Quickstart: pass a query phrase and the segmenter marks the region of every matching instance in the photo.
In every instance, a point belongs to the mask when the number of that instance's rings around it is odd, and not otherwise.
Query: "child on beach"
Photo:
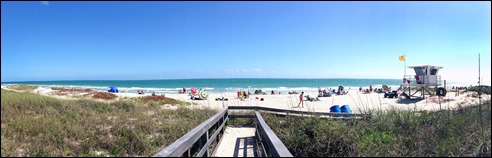
[[[300,101],[298,105],[299,108],[299,104],[300,106],[302,102],[302,109],[303,108],[304,108],[303,104],[304,105],[303,101],[304,95],[303,97],[304,93],[305,92],[301,92],[300,96],[299,97]]]

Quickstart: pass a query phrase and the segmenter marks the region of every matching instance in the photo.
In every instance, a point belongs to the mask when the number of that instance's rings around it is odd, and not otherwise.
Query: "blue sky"
[[[154,79],[207,78],[381,78],[398,79],[403,77],[405,63],[398,60],[399,55],[405,54],[407,66],[422,64],[438,65],[445,67],[439,73],[444,79],[470,83],[478,81],[478,53],[481,53],[481,67],[483,82],[490,84],[491,59],[491,2],[218,2],[32,2],[1,2],[1,82],[10,81],[59,80]],[[414,74],[413,70],[407,68],[407,74]]]

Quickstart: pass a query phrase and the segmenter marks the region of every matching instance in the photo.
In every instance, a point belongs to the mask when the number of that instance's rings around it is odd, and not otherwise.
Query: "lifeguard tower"
[[[416,66],[408,66],[408,68],[413,68],[415,71],[415,75],[405,75],[403,80],[404,82],[402,86],[403,88],[402,93],[399,95],[403,95],[408,98],[413,97],[416,93],[421,92],[421,93],[420,97],[425,98],[424,93],[424,91],[428,93],[430,95],[434,95],[428,91],[427,88],[430,87],[434,87],[441,86],[441,76],[437,75],[439,70],[443,68],[444,67],[429,65],[418,65]],[[416,87],[417,90],[412,94],[410,91],[412,87]],[[406,92],[408,89],[408,94],[412,95],[407,95]]]

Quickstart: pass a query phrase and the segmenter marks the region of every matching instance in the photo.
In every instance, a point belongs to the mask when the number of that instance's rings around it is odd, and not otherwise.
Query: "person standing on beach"
[[[183,88],[183,94],[187,93],[186,92],[186,90],[184,86]]]
[[[302,102],[302,108],[304,108],[303,104],[304,106],[303,99],[304,95],[303,97],[304,93],[305,92],[301,92],[300,96],[299,97],[300,101],[298,105],[299,108],[299,104],[300,106]]]

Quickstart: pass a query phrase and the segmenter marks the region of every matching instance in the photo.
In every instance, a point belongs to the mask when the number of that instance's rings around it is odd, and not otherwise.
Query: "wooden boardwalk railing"
[[[215,141],[219,142],[230,119],[243,118],[255,118],[256,124],[256,128],[255,137],[259,147],[261,147],[258,151],[258,155],[265,157],[267,156],[280,157],[293,157],[286,147],[274,133],[264,120],[259,111],[272,112],[276,114],[290,115],[323,116],[335,117],[336,118],[342,116],[342,119],[361,117],[364,114],[345,114],[337,113],[315,112],[300,111],[256,106],[228,106],[220,111],[216,114],[196,127],[173,143],[162,150],[153,157],[184,157],[182,156],[191,157],[208,157],[211,155],[210,150],[210,145]],[[255,115],[229,115],[229,110],[255,110]],[[215,131],[212,135],[208,135],[213,131]]]
[[[262,148],[258,151],[263,151],[259,154],[263,157],[293,157],[293,156],[290,152],[277,136],[274,133],[271,129],[266,123],[259,112],[257,111],[255,112],[257,124],[256,125],[256,131],[255,136],[261,147]]]
[[[296,114],[298,114],[293,116],[297,116],[299,115],[314,116],[319,116],[332,117],[338,119],[342,119],[359,118],[364,116],[366,114],[353,114],[341,113],[325,112],[321,112],[301,111],[296,110],[280,109],[267,107],[257,106],[229,106],[228,109],[241,110],[253,110],[257,111],[268,112],[278,114],[289,115]]]
[[[206,157],[210,156],[209,148],[211,143],[218,138],[219,134],[223,134],[224,128],[229,120],[228,115],[228,109],[224,108],[216,114],[196,127],[173,143],[162,150],[153,157],[180,157],[185,156],[190,157],[194,156],[199,157],[205,156]],[[209,132],[215,129],[215,132],[209,138]]]

